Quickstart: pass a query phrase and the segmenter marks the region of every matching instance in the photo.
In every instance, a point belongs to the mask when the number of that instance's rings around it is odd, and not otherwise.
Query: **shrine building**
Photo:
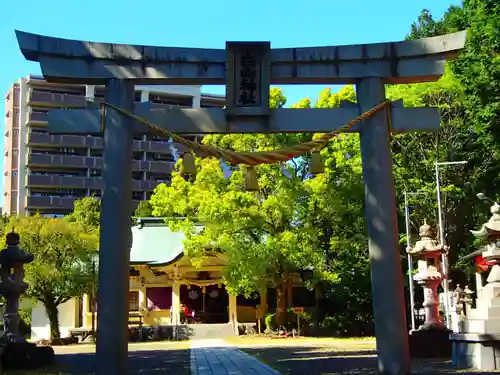
[[[228,261],[225,254],[214,252],[208,253],[201,264],[193,265],[190,258],[185,255],[183,242],[186,237],[182,231],[175,232],[170,229],[163,218],[141,218],[132,228],[132,244],[130,256],[129,299],[128,307],[130,319],[128,325],[136,325],[158,327],[168,327],[184,325],[190,325],[193,336],[203,338],[196,331],[207,332],[208,327],[219,335],[237,335],[239,325],[256,325],[259,316],[263,327],[265,313],[276,311],[276,289],[269,287],[266,295],[258,295],[254,298],[230,295],[224,286],[223,273]],[[68,336],[74,329],[89,330],[98,323],[95,315],[93,322],[92,295],[84,295],[66,302],[59,307],[59,314],[61,337]],[[293,301],[293,306],[314,307],[317,303],[315,292],[306,289],[299,274],[293,276],[287,291],[288,299]],[[32,339],[37,340],[49,338],[49,324],[44,307],[38,303],[32,310]],[[199,232],[204,229],[200,224],[195,230]]]

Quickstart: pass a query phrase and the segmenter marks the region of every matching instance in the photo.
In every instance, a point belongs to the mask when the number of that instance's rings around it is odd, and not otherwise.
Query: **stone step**
[[[140,334],[137,332],[131,336],[131,341],[144,341],[167,340],[173,340],[177,339],[181,340],[204,339],[220,339],[237,335],[231,323],[226,323],[222,324],[182,324],[177,326],[171,325],[163,325],[158,327],[142,326]]]
[[[186,336],[190,339],[218,339],[226,337],[236,336],[235,331],[232,324],[228,323],[223,324],[190,324],[179,326],[181,336]]]

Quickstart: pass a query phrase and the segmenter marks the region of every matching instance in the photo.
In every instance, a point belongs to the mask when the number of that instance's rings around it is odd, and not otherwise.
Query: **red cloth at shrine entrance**
[[[475,259],[476,272],[480,273],[484,272],[488,270],[490,266],[495,264],[495,262],[493,262],[486,260],[484,257],[480,256],[476,256]]]

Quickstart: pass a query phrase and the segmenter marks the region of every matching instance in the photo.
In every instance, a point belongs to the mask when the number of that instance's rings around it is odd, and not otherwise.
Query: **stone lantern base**
[[[17,342],[7,342],[2,345],[0,358],[1,360],[2,369],[20,369],[25,370],[42,368],[53,364],[55,359],[53,347],[47,346],[38,346],[35,344],[24,341]]]
[[[452,344],[448,337],[452,331],[440,325],[435,326],[430,326],[410,332],[409,338],[410,354],[412,358],[451,358],[452,354]]]

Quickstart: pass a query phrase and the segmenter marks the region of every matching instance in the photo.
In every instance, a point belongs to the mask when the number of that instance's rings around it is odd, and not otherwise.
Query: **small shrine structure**
[[[165,222],[165,218],[140,218],[132,227],[132,244],[130,255],[128,303],[129,329],[137,328],[144,331],[155,330],[157,339],[183,339],[221,337],[238,335],[238,327],[255,327],[260,323],[263,328],[266,312],[272,313],[276,308],[276,291],[270,285],[266,292],[251,298],[233,295],[227,291],[223,277],[224,270],[228,263],[227,255],[219,252],[207,252],[202,260],[194,265],[191,258],[185,254],[184,247],[185,234],[181,231],[173,232]],[[84,338],[91,333],[98,323],[96,319],[98,311],[95,296],[86,294],[79,298],[73,299],[60,306],[61,335],[73,335]],[[297,273],[292,275],[287,286],[288,300],[293,306],[310,307],[316,306],[316,293],[305,288],[301,275]],[[48,323],[42,306],[37,306],[33,312],[32,338],[45,339],[49,334]],[[200,225],[195,228],[198,234],[204,227]]]
[[[446,354],[451,351],[451,345],[448,340],[449,331],[442,322],[439,312],[439,306],[438,289],[444,278],[444,274],[442,268],[442,255],[446,252],[446,248],[434,238],[434,233],[431,226],[424,220],[424,224],[419,229],[420,240],[416,242],[415,246],[407,249],[408,254],[418,260],[418,273],[414,276],[414,280],[423,287],[424,293],[425,322],[418,329],[410,333],[410,350],[415,357],[433,357]]]
[[[453,363],[459,368],[475,368],[485,371],[500,370],[500,239],[500,206],[496,201],[490,210],[492,215],[487,223],[483,224],[479,230],[470,232],[476,237],[482,239],[486,242],[486,246],[483,250],[482,255],[488,266],[492,266],[485,286],[481,288],[476,301],[476,308],[471,308],[470,299],[466,310],[466,315],[461,324],[462,332],[450,334],[450,338],[453,343]]]

